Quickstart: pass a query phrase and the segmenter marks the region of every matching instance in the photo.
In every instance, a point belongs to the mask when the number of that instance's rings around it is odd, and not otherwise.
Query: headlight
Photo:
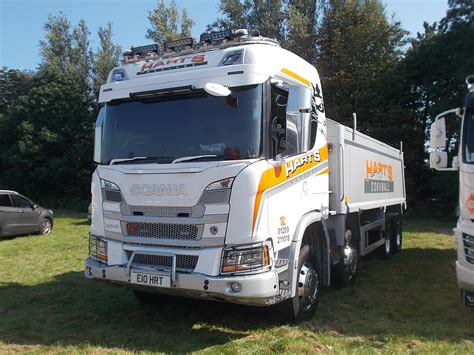
[[[210,184],[206,187],[205,191],[217,190],[224,189],[230,189],[232,186],[234,179],[234,177],[229,177],[231,178],[227,178],[217,181],[216,181]]]
[[[464,249],[466,257],[466,261],[472,264],[474,264],[474,236],[463,233],[463,239]]]
[[[270,246],[267,242],[263,243],[254,244],[238,247],[226,248],[223,253],[221,269],[221,273],[233,273],[254,271],[258,271],[271,268],[270,250]]]
[[[106,180],[100,180],[101,184],[103,199],[104,201],[117,202],[122,202],[122,196],[120,190],[120,189],[116,184]]]
[[[107,263],[108,258],[107,257],[107,241],[104,240],[99,238],[92,235],[90,235],[89,242],[89,256],[92,258],[97,260],[101,262]]]

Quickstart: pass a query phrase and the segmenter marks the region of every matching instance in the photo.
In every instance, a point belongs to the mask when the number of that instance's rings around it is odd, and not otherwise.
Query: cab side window
[[[8,194],[0,194],[0,207],[12,207],[11,201],[10,198]]]
[[[271,108],[270,112],[271,126],[271,136],[272,156],[274,157],[279,154],[283,154],[286,149],[286,109],[288,97],[288,92],[273,85],[272,84],[271,91]]]
[[[31,206],[31,202],[25,198],[21,196],[17,195],[11,195],[13,203],[13,206],[19,208],[27,208]]]

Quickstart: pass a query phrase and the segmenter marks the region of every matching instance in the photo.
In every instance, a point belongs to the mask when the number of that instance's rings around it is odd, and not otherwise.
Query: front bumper
[[[468,268],[458,261],[456,263],[456,271],[458,282],[459,288],[463,290],[474,292],[474,268]]]
[[[143,269],[132,267],[129,270],[126,266],[108,266],[90,258],[85,261],[85,276],[90,279],[113,282],[148,291],[193,298],[210,299],[250,305],[262,306],[275,304],[279,299],[278,274],[274,271],[269,271],[251,275],[231,276],[209,276],[197,273],[182,273],[176,272],[174,283],[170,288],[166,288],[145,286],[141,286],[130,283],[130,271],[142,271],[150,274],[150,269]],[[234,282],[239,282],[242,286],[240,292],[237,293],[232,290],[231,285]]]

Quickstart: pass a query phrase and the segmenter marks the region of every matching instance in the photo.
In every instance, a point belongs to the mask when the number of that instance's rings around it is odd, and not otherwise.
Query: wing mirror
[[[432,151],[431,153],[430,151],[430,167],[436,169],[443,169],[447,168],[448,161],[448,157],[447,152]]]
[[[433,149],[441,148],[445,148],[446,144],[446,128],[445,119],[446,118],[442,117],[441,118],[432,123],[430,130],[430,147]]]
[[[294,155],[309,150],[309,133],[311,116],[310,116],[312,92],[310,88],[298,85],[292,85],[290,88],[287,104],[286,117],[286,155]]]

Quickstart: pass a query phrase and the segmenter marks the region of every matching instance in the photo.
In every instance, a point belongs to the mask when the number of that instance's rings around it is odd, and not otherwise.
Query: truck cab
[[[430,157],[431,167],[441,171],[459,171],[459,217],[456,228],[454,229],[457,247],[456,273],[464,304],[474,308],[474,75],[467,77],[466,81],[469,91],[466,95],[463,109],[458,108],[444,112],[437,116],[431,127],[431,150]],[[445,116],[454,113],[462,118],[459,149],[458,155],[454,157],[452,167],[448,167],[448,156],[445,150],[446,144],[446,133]]]

